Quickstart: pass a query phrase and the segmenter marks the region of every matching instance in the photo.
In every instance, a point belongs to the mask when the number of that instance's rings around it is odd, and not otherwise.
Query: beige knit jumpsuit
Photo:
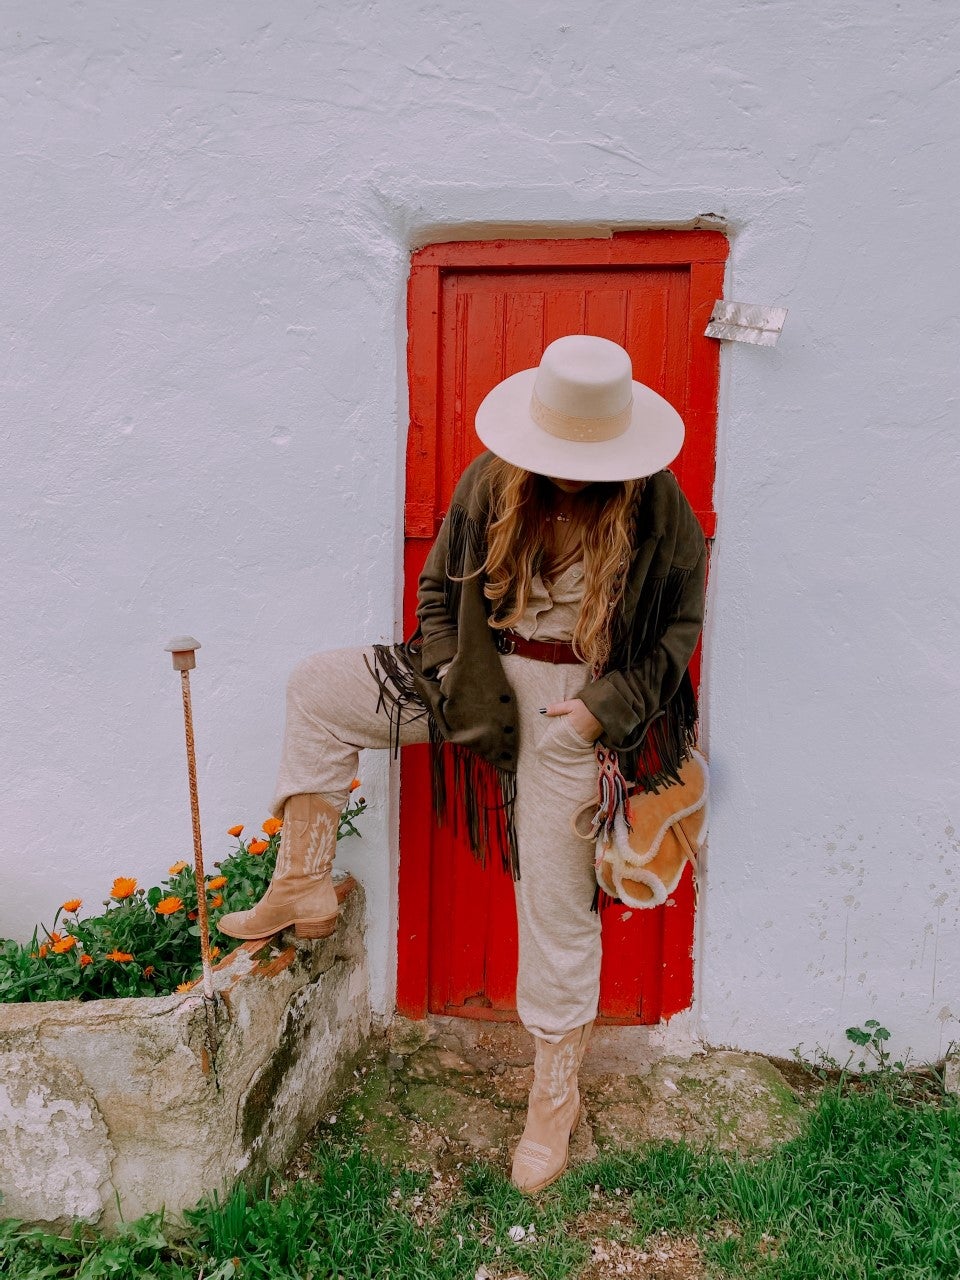
[[[595,885],[592,845],[572,833],[571,818],[576,809],[597,796],[597,768],[592,744],[575,731],[566,716],[546,717],[538,708],[573,698],[589,678],[589,667],[577,664],[552,664],[514,655],[503,655],[504,671],[516,697],[519,716],[516,823],[520,878],[515,884],[519,943],[517,1006],[521,1021],[534,1035],[553,1041],[596,1017],[601,955],[599,915],[591,909]],[[372,648],[349,648],[311,655],[296,666],[288,682],[285,735],[273,811],[279,817],[289,795],[315,792],[342,809],[358,767],[358,750],[392,746],[389,711],[378,708],[380,690],[366,663],[375,661]],[[573,563],[548,586],[535,575],[526,611],[514,629],[528,639],[570,641],[583,591],[583,564]],[[409,711],[400,731],[401,745],[428,742],[426,715]]]

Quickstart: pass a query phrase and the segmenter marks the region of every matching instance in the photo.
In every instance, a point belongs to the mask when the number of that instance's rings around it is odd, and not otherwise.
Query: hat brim
[[[482,401],[476,413],[475,428],[480,441],[500,458],[526,470],[558,479],[588,481],[608,481],[634,479],[652,475],[670,463],[681,450],[685,431],[682,418],[668,401],[644,384],[634,381],[632,415],[626,430],[611,440],[586,442],[568,440],[551,434],[535,422],[530,413],[531,397],[538,370],[533,368],[518,372],[496,385]]]

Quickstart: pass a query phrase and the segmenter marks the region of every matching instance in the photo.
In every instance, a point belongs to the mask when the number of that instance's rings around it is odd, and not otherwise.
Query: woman
[[[338,821],[362,748],[431,741],[435,744],[434,799],[438,812],[462,810],[473,849],[482,856],[496,849],[514,874],[518,919],[517,1013],[535,1041],[534,1077],[524,1132],[514,1155],[512,1178],[521,1190],[537,1191],[560,1176],[580,1110],[577,1076],[598,1005],[600,931],[592,850],[572,829],[572,815],[598,793],[598,759],[605,816],[611,817],[629,780],[647,789],[675,776],[693,741],[697,712],[687,668],[702,626],[706,551],[700,527],[667,466],[683,443],[683,424],[671,405],[633,378],[628,352],[601,337],[570,335],[548,345],[538,366],[498,383],[479,407],[475,429],[488,450],[465,469],[419,582],[418,631],[407,644],[315,654],[297,666],[289,682],[285,738],[274,813],[285,821],[277,867],[265,897],[252,909],[221,918],[220,929],[236,938],[262,937],[292,925],[301,936],[323,937],[335,929],[337,906],[331,876]]]

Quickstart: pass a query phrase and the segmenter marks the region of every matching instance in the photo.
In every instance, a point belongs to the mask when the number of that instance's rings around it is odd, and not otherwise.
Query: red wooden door
[[[626,232],[605,240],[456,242],[430,246],[413,254],[408,296],[408,364],[411,418],[407,452],[404,634],[414,629],[417,578],[461,472],[482,449],[472,426],[477,406],[490,387],[520,369],[536,366],[547,343],[567,333],[592,333],[617,341],[632,354],[634,376],[663,394],[683,416],[687,430],[684,448],[672,467],[709,537],[714,534],[713,489],[719,344],[702,336],[715,300],[722,296],[727,240],[717,232]],[[484,869],[448,827],[437,828],[432,820],[427,747],[402,752],[397,1007],[407,1017],[423,1017],[427,1012],[504,1020],[515,1020],[516,924],[512,882],[495,859]],[[693,989],[693,894],[688,872],[668,905],[637,912],[617,905],[604,912],[600,1015],[607,1022],[652,1024],[689,1006]]]

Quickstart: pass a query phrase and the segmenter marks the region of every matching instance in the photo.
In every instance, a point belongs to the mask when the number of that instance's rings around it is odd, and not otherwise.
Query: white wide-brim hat
[[[647,385],[633,380],[631,359],[625,348],[604,338],[588,335],[567,335],[546,346],[538,367],[522,370],[496,385],[481,402],[476,415],[476,433],[484,445],[503,460],[532,472],[559,479],[585,481],[612,481],[646,477],[664,468],[678,455],[684,439],[684,423],[671,404]]]

